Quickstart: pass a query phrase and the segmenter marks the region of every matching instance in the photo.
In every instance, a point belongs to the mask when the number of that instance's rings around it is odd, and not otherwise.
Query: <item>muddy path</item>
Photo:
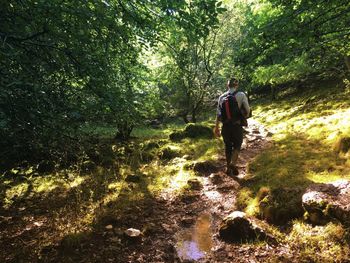
[[[169,193],[163,193],[160,199],[153,204],[151,213],[140,213],[139,216],[144,218],[143,224],[149,226],[140,242],[130,242],[120,251],[123,259],[119,258],[120,262],[270,262],[290,262],[288,248],[282,245],[272,246],[265,244],[228,244],[219,239],[218,230],[220,223],[225,216],[236,210],[236,198],[240,185],[247,173],[247,167],[250,161],[260,152],[272,142],[268,139],[269,133],[257,122],[252,119],[249,126],[246,130],[242,151],[238,163],[240,173],[238,177],[230,177],[225,174],[225,156],[220,155],[215,167],[211,166],[207,170],[201,169],[197,175],[201,184],[192,181],[192,189],[180,197],[173,196]],[[141,225],[134,221],[136,227]],[[144,211],[144,207],[138,211]],[[111,258],[111,262],[117,258]]]
[[[246,130],[244,141],[238,164],[240,173],[238,177],[230,177],[225,174],[225,159],[223,155],[218,155],[217,161],[208,165],[204,163],[195,165],[193,169],[197,170],[197,178],[188,183],[192,186],[181,195],[177,195],[169,191],[165,191],[156,197],[147,193],[147,189],[141,189],[146,197],[141,201],[127,203],[127,207],[120,212],[111,207],[112,214],[108,216],[108,209],[102,209],[103,216],[98,215],[92,226],[87,223],[84,227],[84,213],[91,208],[98,212],[98,207],[91,207],[91,199],[85,200],[79,199],[82,191],[89,191],[89,186],[82,185],[79,191],[74,191],[69,195],[61,198],[62,192],[54,191],[50,194],[51,202],[37,198],[23,204],[18,204],[11,210],[4,212],[0,219],[0,240],[1,252],[0,261],[9,262],[168,262],[290,262],[288,249],[282,245],[272,246],[264,244],[229,244],[220,240],[218,236],[218,228],[223,218],[236,209],[236,196],[247,173],[247,167],[254,157],[270,144],[267,130],[256,121],[250,120],[249,126]],[[125,230],[131,228],[138,229],[142,234],[137,238],[131,238],[125,235]],[[80,228],[70,233],[62,233],[62,229],[69,225],[74,226],[79,222]],[[180,158],[171,162],[182,162]],[[113,202],[118,205],[120,200]],[[75,208],[79,204],[80,209]]]

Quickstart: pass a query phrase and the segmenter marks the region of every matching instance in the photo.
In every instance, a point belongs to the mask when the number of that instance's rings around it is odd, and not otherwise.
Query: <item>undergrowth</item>
[[[132,141],[121,144],[113,141],[113,134],[109,127],[98,128],[100,145],[91,148],[80,161],[70,167],[41,173],[34,172],[33,167],[17,168],[0,176],[0,197],[1,205],[0,209],[3,214],[22,213],[30,215],[34,211],[48,211],[46,222],[35,222],[41,226],[45,224],[46,230],[35,234],[35,241],[28,244],[36,250],[28,249],[29,253],[40,255],[44,249],[59,240],[64,251],[74,250],[82,242],[90,237],[90,233],[103,229],[107,225],[120,220],[121,215],[127,215],[130,209],[139,209],[145,204],[150,203],[164,193],[169,193],[175,196],[180,195],[188,188],[187,181],[195,176],[194,170],[188,168],[194,163],[203,160],[213,160],[217,158],[218,148],[223,145],[212,139],[185,139],[175,142],[168,139],[169,134],[180,127],[169,126],[161,129],[142,127],[135,130]],[[28,224],[28,217],[24,216],[17,224]],[[17,250],[12,250],[14,256]]]

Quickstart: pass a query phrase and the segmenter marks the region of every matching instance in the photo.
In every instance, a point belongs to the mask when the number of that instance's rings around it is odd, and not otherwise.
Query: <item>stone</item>
[[[185,138],[185,137],[182,131],[176,131],[172,132],[169,136],[169,139],[172,141],[179,141]]]
[[[239,211],[235,211],[231,213],[231,214],[224,218],[220,225],[219,234],[220,238],[227,242],[239,242],[239,243],[252,241],[257,240],[264,240],[275,243],[278,241],[274,238],[271,234],[267,232],[266,228],[263,223],[256,219],[251,218],[247,216],[244,212]]]
[[[128,239],[136,241],[139,240],[141,240],[142,236],[142,232],[139,230],[134,228],[130,228],[126,230],[125,229],[124,234]]]
[[[219,171],[219,168],[215,162],[210,160],[208,161],[196,162],[193,167],[193,170],[198,173],[205,175],[210,175],[208,174],[214,173]]]
[[[305,193],[302,197],[302,201],[303,207],[307,213],[306,216],[308,220],[315,224],[324,224],[328,222],[333,218],[338,219],[342,223],[346,225],[350,225],[350,181],[343,179],[326,184],[313,184],[309,186]]]
[[[185,136],[185,137],[192,138],[205,138],[210,139],[214,137],[214,136],[213,132],[211,128],[207,126],[198,124],[190,123],[191,124],[187,124],[184,130]]]
[[[345,153],[349,152],[350,148],[350,137],[343,137],[339,139],[336,144],[336,147],[335,147],[338,152]]]
[[[203,187],[201,183],[198,179],[194,178],[193,179],[189,179],[187,182],[187,183],[189,186],[191,190],[199,190],[203,188],[201,187]]]
[[[163,160],[169,160],[174,158],[177,157],[181,156],[181,151],[179,149],[171,147],[163,147],[159,152],[158,156]]]
[[[113,225],[108,225],[104,227],[106,228],[104,229],[108,230],[112,230],[113,229]]]
[[[302,196],[304,191],[303,188],[297,187],[293,188],[285,187],[269,190],[263,194],[259,194],[259,218],[266,220],[269,223],[280,225],[286,224],[289,221],[296,218],[302,217],[304,212],[302,204]]]
[[[171,133],[168,138],[173,141],[179,141],[185,138],[199,138],[212,139],[214,136],[213,132],[211,128],[207,126],[199,124],[190,123],[186,125],[185,129]]]

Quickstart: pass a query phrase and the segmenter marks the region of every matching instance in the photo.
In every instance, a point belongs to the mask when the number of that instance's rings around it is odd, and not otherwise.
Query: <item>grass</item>
[[[301,221],[293,221],[293,226],[291,231],[285,240],[291,245],[291,249],[298,252],[301,262],[315,262],[319,263],[324,262],[345,262],[349,259],[350,251],[348,244],[349,239],[347,230],[341,224],[330,223],[325,226],[316,226],[314,227]]]
[[[249,166],[249,177],[251,178],[239,192],[237,200],[238,207],[245,210],[249,215],[261,216],[262,211],[258,206],[265,201],[263,192],[269,195],[276,189],[299,189],[303,193],[308,186],[313,183],[328,183],[340,179],[350,179],[350,164],[349,159],[350,151],[343,153],[339,152],[338,148],[339,141],[343,138],[350,137],[350,84],[344,87],[336,86],[321,87],[316,90],[308,90],[293,96],[282,98],[274,102],[261,101],[254,106],[254,112],[255,118],[268,128],[273,134],[273,145],[259,154]],[[285,241],[298,256],[300,262],[342,262],[349,258],[349,247],[348,230],[339,223],[330,223],[325,226],[313,226],[299,220],[291,222],[291,230],[286,236]],[[283,200],[279,200],[274,197],[274,203],[270,204],[275,208],[284,209],[289,213],[292,209],[291,201],[294,196],[287,197]],[[297,199],[299,207],[302,201]]]
[[[217,158],[217,150],[220,145],[216,139],[185,139],[179,142],[173,142],[168,139],[168,134],[181,127],[177,125],[159,129],[154,129],[142,127],[135,129],[133,141],[128,144],[118,145],[113,140],[112,128],[104,127],[100,129],[92,129],[100,136],[104,138],[102,147],[97,147],[103,158],[111,157],[112,163],[107,166],[97,164],[92,168],[82,174],[79,163],[72,167],[44,174],[38,174],[31,168],[16,171],[11,178],[7,175],[0,176],[0,197],[1,205],[0,210],[6,214],[18,213],[18,211],[25,214],[14,227],[23,228],[29,223],[25,220],[35,220],[36,216],[31,219],[30,215],[36,211],[46,211],[44,223],[45,230],[33,234],[23,241],[29,243],[27,251],[31,253],[38,253],[46,247],[60,239],[63,250],[75,250],[85,239],[89,239],[90,234],[85,237],[85,233],[92,233],[101,230],[108,224],[117,222],[121,215],[128,215],[130,209],[139,209],[145,204],[149,204],[163,194],[167,193],[176,196],[182,195],[188,187],[187,181],[195,177],[195,173],[187,168],[191,163],[201,160],[213,160]],[[169,149],[176,155],[169,158],[161,158],[163,149]],[[126,182],[126,177],[134,174],[140,177],[139,182]],[[145,153],[149,153],[149,159],[145,160],[141,158]]]
[[[14,180],[0,176],[0,195],[3,211],[17,209],[21,206],[27,206],[29,211],[32,204],[40,204],[40,208],[50,210],[51,225],[49,229],[50,235],[37,237],[38,243],[33,243],[37,251],[59,237],[63,243],[64,249],[75,248],[88,237],[81,233],[90,233],[116,221],[130,209],[140,209],[143,203],[149,203],[160,195],[167,193],[177,196],[182,194],[188,186],[187,181],[195,176],[194,171],[185,168],[198,161],[218,160],[218,153],[222,153],[223,145],[221,140],[209,139],[185,139],[179,142],[170,141],[168,137],[170,133],[181,128],[177,124],[157,129],[142,127],[135,128],[132,134],[134,138],[130,145],[109,145],[99,151],[104,154],[115,154],[109,167],[98,166],[90,172],[81,175],[78,168],[59,171],[51,174],[31,176],[32,171],[23,172]],[[350,110],[349,91],[335,87],[300,94],[296,97],[281,99],[273,103],[261,102],[254,107],[254,116],[274,133],[273,137],[274,141],[273,145],[260,154],[249,166],[249,176],[254,178],[241,189],[236,202],[250,215],[259,215],[259,204],[265,193],[269,193],[274,189],[287,187],[304,189],[313,182],[325,183],[342,178],[350,179],[350,162],[346,153],[340,154],[335,148],[339,139],[345,136],[350,136]],[[349,253],[343,242],[347,236],[346,230],[341,225],[331,224],[316,229],[300,221],[294,221],[292,229],[285,240],[291,247],[300,252],[305,261],[321,251],[323,263],[332,258],[342,261]],[[107,138],[111,142],[115,132],[113,127],[86,127],[86,129],[103,138]],[[134,173],[141,179],[137,182],[126,182],[125,178]],[[171,156],[166,159],[165,153]]]
[[[250,164],[249,169],[250,176],[254,177],[254,181],[249,188],[253,195],[247,203],[247,198],[241,197],[245,202],[242,206],[250,207],[248,211],[255,213],[258,204],[255,197],[260,188],[267,187],[271,189],[296,186],[305,188],[312,183],[326,183],[345,178],[350,180],[350,164],[346,155],[339,154],[336,150],[336,145],[340,138],[350,135],[350,102],[347,98],[350,94],[349,89],[337,87],[328,87],[323,89],[308,91],[297,96],[281,99],[272,103],[263,102],[255,106],[254,116],[272,132],[274,144],[263,152]],[[243,197],[247,194],[242,192]]]

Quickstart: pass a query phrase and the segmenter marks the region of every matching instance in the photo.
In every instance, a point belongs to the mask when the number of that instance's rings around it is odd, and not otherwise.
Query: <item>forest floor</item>
[[[291,253],[287,245],[270,245],[265,242],[258,242],[242,244],[232,244],[223,242],[218,235],[218,229],[222,219],[236,209],[235,205],[240,183],[245,178],[249,162],[271,144],[268,134],[264,127],[254,120],[250,120],[250,124],[246,131],[243,146],[238,165],[240,173],[238,177],[230,177],[225,174],[225,157],[219,153],[215,162],[201,168],[195,177],[199,184],[191,189],[187,189],[179,195],[168,189],[164,189],[156,196],[149,194],[146,187],[139,188],[139,182],[129,182],[129,188],[143,191],[143,198],[116,208],[110,205],[94,223],[94,228],[64,233],[67,226],[79,225],[79,222],[89,221],[83,211],[97,208],[91,206],[93,196],[88,201],[78,195],[85,195],[80,191],[63,191],[57,188],[45,195],[37,195],[27,199],[22,196],[21,201],[13,203],[10,209],[1,212],[0,225],[0,245],[2,252],[0,256],[1,262],[282,262],[293,262]],[[130,227],[142,231],[141,237],[134,239],[130,238],[123,232]],[[76,203],[85,203],[84,210],[76,209]],[[182,162],[182,158],[175,158],[171,162]],[[31,185],[27,192],[36,187]],[[87,184],[81,188],[90,188]]]
[[[350,228],[334,220],[324,225],[313,225],[304,220],[302,207],[300,213],[291,217],[279,227],[269,224],[270,229],[277,238],[277,245],[262,241],[237,244],[223,242],[219,237],[218,230],[223,218],[239,208],[250,216],[259,216],[259,193],[278,190],[287,193],[278,204],[289,216],[293,202],[301,206],[298,196],[293,196],[285,189],[300,189],[304,192],[310,184],[317,183],[327,184],[336,180],[350,180],[350,150],[343,152],[338,150],[338,142],[350,137],[350,88],[325,88],[296,95],[290,94],[275,102],[263,101],[254,107],[254,120],[250,118],[238,164],[240,172],[239,177],[230,177],[225,174],[225,160],[222,140],[207,138],[186,138],[179,141],[171,140],[169,136],[177,126],[162,127],[150,130],[140,130],[133,140],[125,144],[119,144],[102,129],[95,129],[96,135],[102,136],[80,163],[66,169],[40,174],[30,167],[12,169],[10,173],[4,173],[0,178],[0,262],[211,262],[350,262]],[[140,238],[131,238],[124,232],[131,228],[141,231]],[[95,166],[91,166],[90,158],[101,158]],[[326,96],[332,91],[333,101]],[[212,120],[202,125],[211,127]]]

